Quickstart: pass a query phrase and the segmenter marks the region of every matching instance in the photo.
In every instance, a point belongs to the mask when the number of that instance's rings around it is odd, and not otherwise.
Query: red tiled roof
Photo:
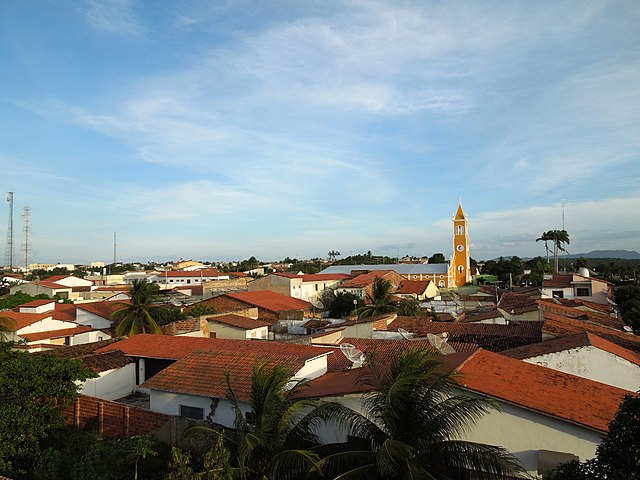
[[[542,286],[546,288],[568,288],[572,286],[573,276],[572,274],[553,274],[551,278],[547,279],[543,279]]]
[[[52,299],[37,299],[39,300],[34,300],[20,305],[16,308],[18,309],[22,307],[36,307],[41,306],[52,303],[56,304],[56,300]]]
[[[133,362],[119,350],[113,350],[108,352],[96,353],[97,348],[98,349],[116,341],[112,339],[71,346],[60,346],[54,350],[49,350],[35,353],[35,355],[53,355],[59,357],[80,359],[86,367],[97,373],[119,368]],[[48,347],[53,345],[42,345]]]
[[[71,275],[55,275],[50,277],[47,277],[46,281],[47,280],[51,282],[55,282],[71,277]]]
[[[298,310],[309,310],[314,308],[313,304],[302,300],[266,290],[258,290],[260,291],[238,292],[230,292],[223,295],[263,309],[275,312]]]
[[[223,324],[245,330],[250,330],[267,326],[271,326],[272,322],[268,322],[263,320],[251,318],[233,314],[228,314],[224,315],[207,317],[208,322],[214,322]]]
[[[57,320],[66,321],[76,321],[76,311],[77,307],[75,304],[55,303],[55,309],[52,313],[53,318]]]
[[[121,291],[125,291],[127,292],[131,290],[131,286],[125,285],[116,285],[112,286],[101,286],[96,288],[95,291],[116,291],[120,292]]]
[[[118,302],[110,301],[100,301],[98,302],[84,303],[74,305],[79,309],[83,310],[98,316],[106,319],[111,320],[111,315],[116,311],[124,307],[125,301],[116,301]]]
[[[615,329],[581,320],[576,319],[550,312],[544,312],[544,322],[543,331],[554,336],[563,336],[570,335],[587,331],[595,334],[609,341],[635,352],[640,352],[640,336]]]
[[[538,305],[536,299],[530,296],[509,292],[504,292],[501,296],[497,306],[502,309],[513,314],[524,313],[530,311],[534,311],[538,309]]]
[[[245,278],[250,277],[249,275],[243,272],[228,272],[227,275],[229,275],[230,278]]]
[[[248,401],[251,390],[253,370],[254,366],[266,363],[270,365],[290,365],[295,372],[299,370],[305,365],[299,358],[284,355],[275,351],[264,352],[260,353],[197,351],[183,357],[145,382],[141,387],[170,392],[217,398],[225,398],[227,394],[227,382],[225,372],[229,372],[230,383],[235,395],[239,400]]]
[[[12,318],[15,322],[15,331],[45,319],[52,317],[51,312],[38,314],[36,313],[25,313],[10,311],[0,311],[0,316],[5,317]]]
[[[378,270],[365,273],[361,274],[341,284],[341,288],[363,288],[367,286],[372,285],[376,278],[382,278],[390,274],[395,274],[395,272],[391,270]]]
[[[275,350],[281,354],[307,360],[315,357],[333,352],[336,348],[318,347],[313,346],[264,340],[240,340],[196,337],[174,336],[147,334],[140,334],[125,339],[100,349],[97,351],[108,351],[118,349],[122,350],[125,354],[134,357],[140,357],[177,360],[195,351],[243,352],[260,354],[271,352]]]
[[[640,366],[640,354],[627,349],[620,346],[594,334],[585,331],[577,334],[561,337],[500,352],[503,355],[522,360],[522,359],[531,358],[551,353],[559,352],[587,346],[593,346],[597,348],[608,352],[635,364]]]
[[[607,431],[608,425],[613,419],[622,400],[629,392],[625,390],[544,367],[527,363],[495,353],[484,350],[477,350],[456,369],[463,374],[459,382],[463,387],[515,404],[603,432]]]
[[[68,290],[72,290],[72,287],[68,287],[51,281],[47,279],[46,280],[42,280],[36,283],[38,284],[38,285],[55,290],[60,289]]]
[[[40,332],[33,333],[27,334],[21,334],[20,336],[29,342],[38,341],[46,339],[52,339],[70,336],[88,332],[93,330],[93,328],[86,326],[78,326],[78,327]]]
[[[480,322],[483,320],[502,318],[504,318],[501,312],[496,308],[484,311],[466,312],[460,316],[464,318],[457,317],[456,321],[473,322]]]
[[[622,389],[511,358],[495,353],[480,349],[474,352],[461,352],[442,357],[445,369],[456,369],[461,375],[457,381],[463,388],[516,405],[602,432],[606,432],[609,424],[613,419],[622,400],[629,392]],[[361,381],[368,372],[368,367],[343,372],[331,372],[309,382],[304,396],[310,398],[362,393],[375,389]]]
[[[303,282],[318,282],[338,280],[344,280],[349,278],[352,276],[345,274],[304,274],[303,277]]]
[[[556,301],[558,299],[542,299],[538,301],[542,311],[555,313],[572,318],[609,327],[615,328],[619,330],[623,330],[624,323],[622,320],[603,313],[585,310],[573,307],[567,306],[560,302]]]
[[[403,280],[401,283],[397,293],[404,294],[413,294],[420,295],[424,293],[429,285],[430,281],[413,281]]]
[[[514,348],[521,345],[538,342],[542,340],[542,322],[521,322],[517,324],[487,324],[479,323],[430,321],[427,317],[405,317],[399,316],[386,327],[386,331],[395,331],[400,327],[420,337],[424,337],[429,333],[435,334],[448,333],[450,341],[473,343],[493,351],[499,351],[510,348]]]

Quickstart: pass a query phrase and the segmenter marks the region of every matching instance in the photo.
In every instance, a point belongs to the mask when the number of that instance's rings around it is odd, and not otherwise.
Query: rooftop
[[[257,290],[259,291],[237,292],[228,292],[223,295],[263,309],[275,312],[297,310],[309,310],[314,308],[313,304],[300,299],[294,298],[274,292],[266,290]]]
[[[218,323],[245,330],[251,330],[267,326],[271,326],[272,322],[268,322],[263,320],[232,314],[227,314],[223,315],[206,317],[208,321]]]

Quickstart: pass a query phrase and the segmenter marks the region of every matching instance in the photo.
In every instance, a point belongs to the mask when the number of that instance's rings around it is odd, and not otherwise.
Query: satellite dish
[[[427,338],[431,345],[437,350],[444,355],[456,353],[455,349],[454,349],[447,343],[446,338],[449,335],[445,332],[442,337],[440,337],[431,333],[427,333]]]
[[[366,362],[366,358],[363,352],[355,347],[353,344],[344,343],[340,344],[340,348],[345,357],[353,363],[352,368],[358,368],[363,366]]]
[[[627,325],[626,325],[623,327],[624,331],[628,332],[633,333],[633,331],[632,327],[631,327]]]
[[[403,337],[403,339],[411,340],[413,336],[413,334],[402,328],[398,328],[397,330],[399,334]]]

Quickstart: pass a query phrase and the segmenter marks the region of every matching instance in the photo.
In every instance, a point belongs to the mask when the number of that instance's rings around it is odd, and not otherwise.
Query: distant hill
[[[562,255],[563,258],[592,258],[607,258],[630,259],[640,259],[640,255],[637,251],[621,250],[597,250],[587,253],[582,253],[574,254]]]

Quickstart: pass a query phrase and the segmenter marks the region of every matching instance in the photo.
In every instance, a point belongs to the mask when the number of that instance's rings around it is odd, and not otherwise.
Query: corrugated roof
[[[333,274],[337,273],[344,274],[351,274],[352,271],[359,271],[366,270],[370,271],[383,270],[392,270],[401,275],[431,275],[435,274],[448,275],[449,263],[443,263],[441,264],[383,264],[347,265],[333,265],[321,271],[320,274]]]

